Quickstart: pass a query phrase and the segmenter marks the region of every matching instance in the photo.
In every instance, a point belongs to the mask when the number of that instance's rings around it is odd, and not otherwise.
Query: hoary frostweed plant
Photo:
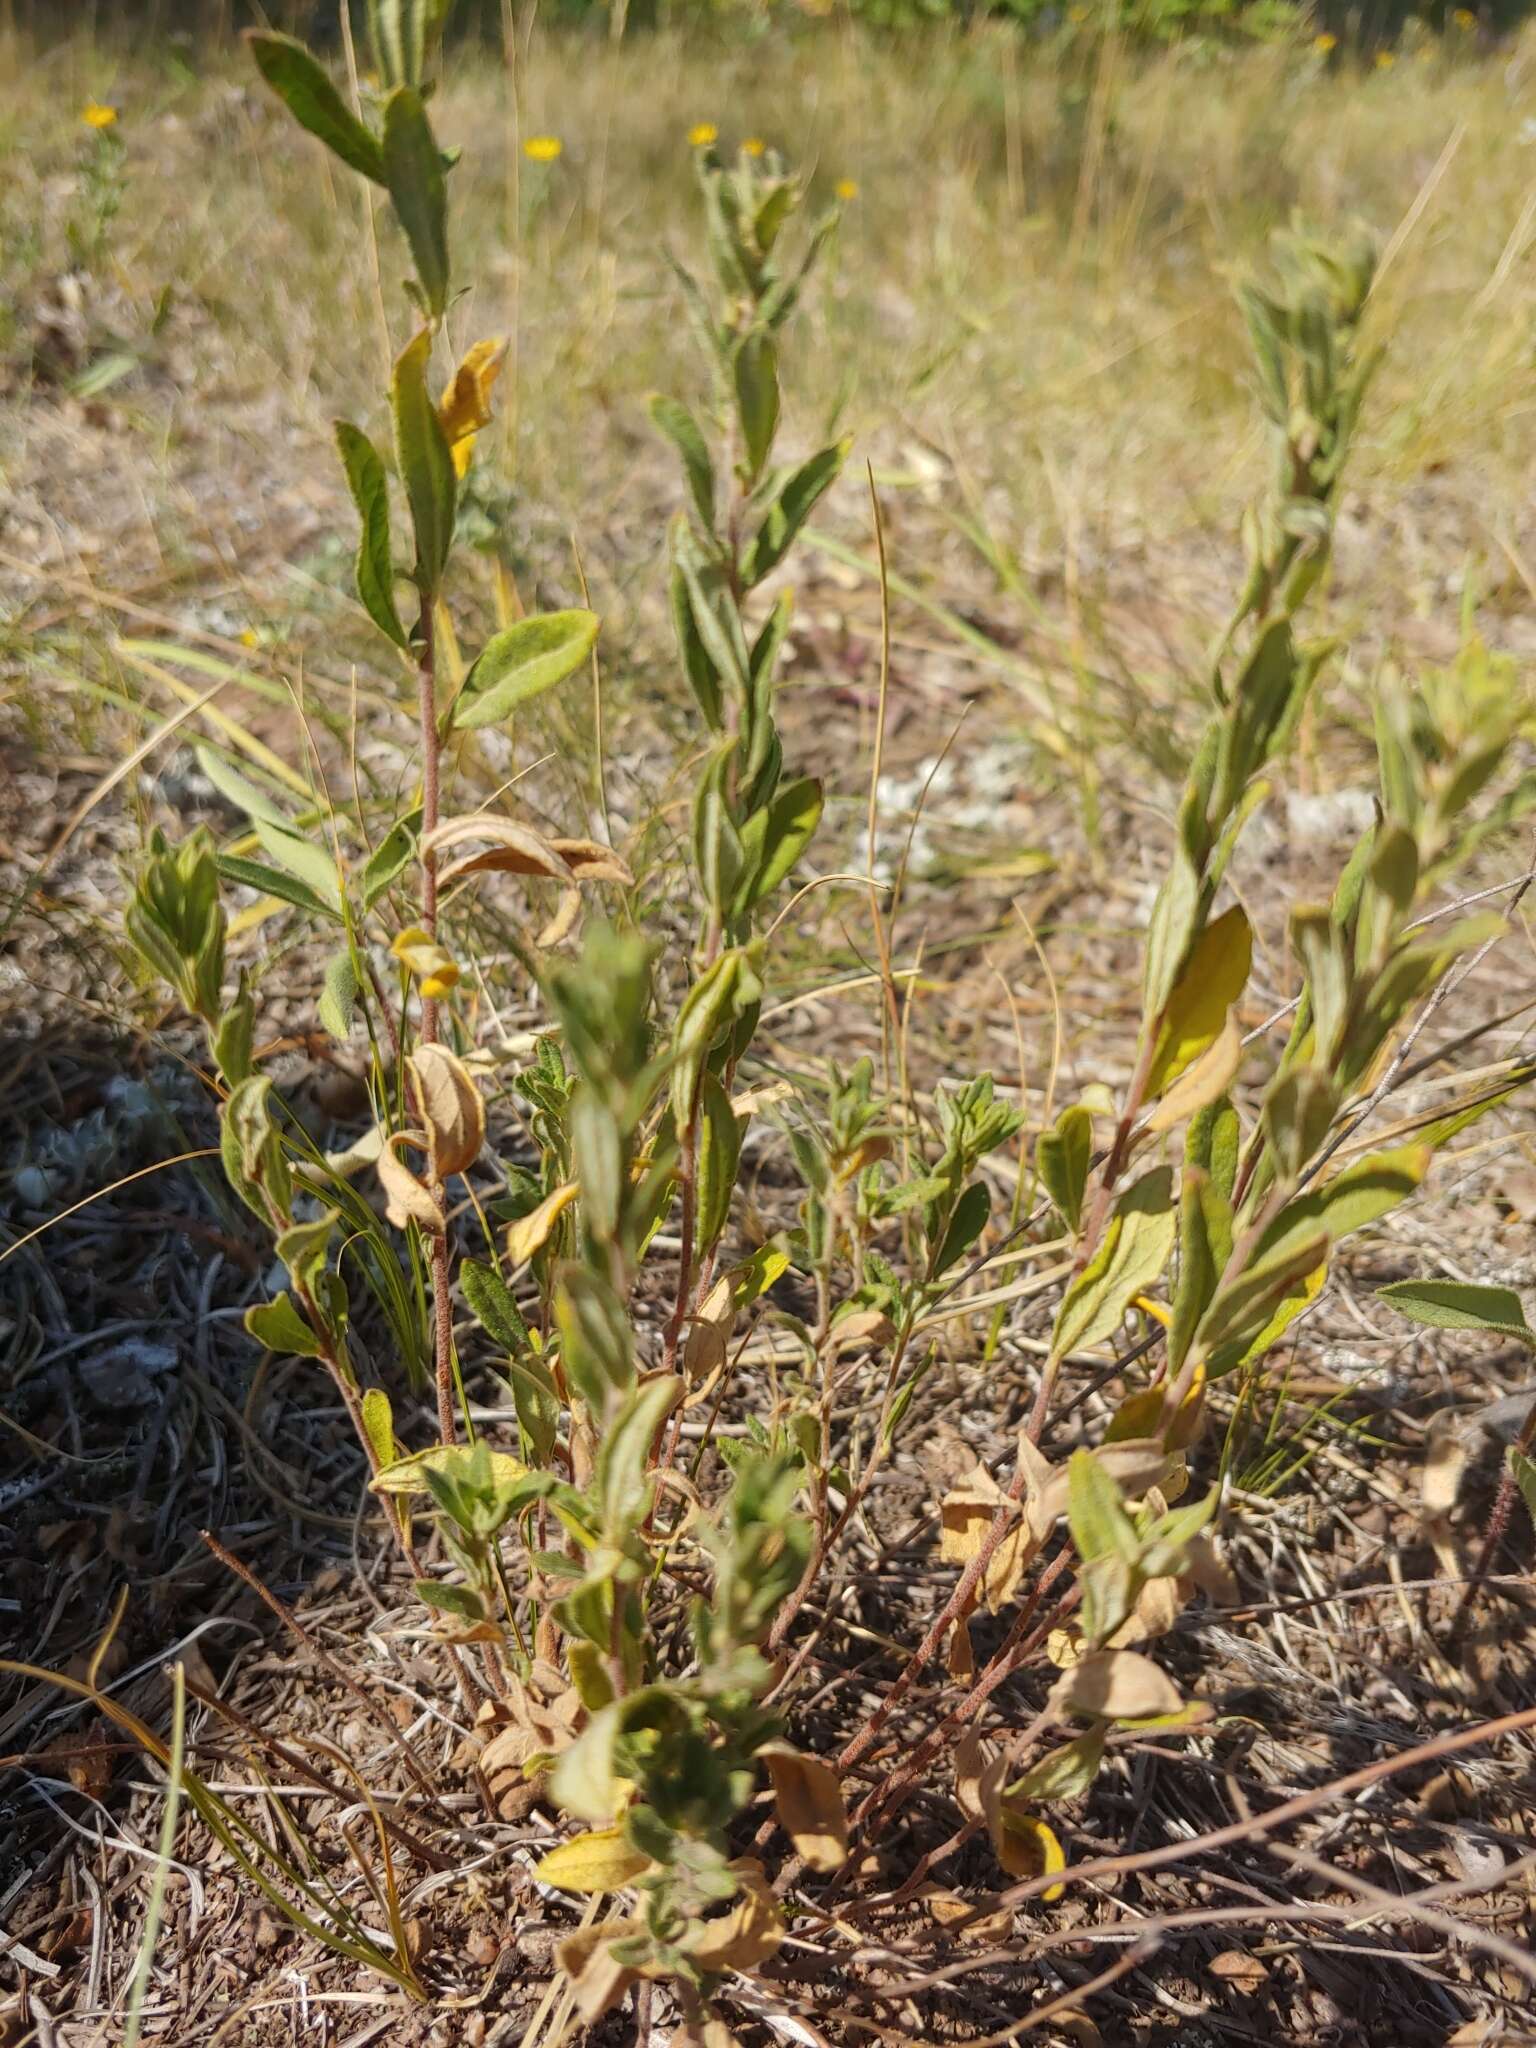
[[[1275,470],[1245,529],[1249,574],[1210,664],[1210,704],[1147,939],[1135,1071],[1109,1130],[1075,1102],[1033,1147],[1040,1211],[1014,1234],[1064,1234],[1072,1247],[1035,1403],[1006,1485],[981,1468],[941,1502],[941,1560],[960,1569],[922,1643],[835,1764],[791,1745],[778,1701],[794,1697],[796,1621],[903,1430],[936,1343],[990,1257],[988,1157],[1019,1139],[1023,1116],[984,1076],[939,1088],[929,1116],[862,1062],[833,1067],[815,1107],[747,1072],[791,876],[820,823],[823,789],[788,763],[774,708],[793,601],[764,590],[846,457],[843,443],[780,461],[780,345],[834,218],[803,222],[803,189],[773,155],[696,150],[708,270],[675,274],[705,367],[701,403],[659,396],[652,414],[682,468],[667,569],[679,664],[696,708],[691,842],[669,895],[690,905],[686,931],[639,929],[630,867],[605,841],[545,833],[501,802],[454,808],[477,745],[590,662],[599,622],[583,609],[520,618],[492,635],[451,688],[456,515],[503,356],[495,336],[439,363],[457,285],[449,223],[454,164],[433,131],[429,74],[440,10],[376,0],[377,97],[355,112],[303,46],[270,32],[249,39],[261,73],[294,118],[389,203],[409,258],[410,317],[388,388],[389,446],[347,421],[336,440],[359,520],[355,589],[415,705],[419,788],[401,816],[286,811],[212,752],[204,766],[249,825],[233,844],[153,842],[128,917],[137,949],[208,1031],[229,1182],[272,1236],[288,1285],[246,1319],[256,1343],[327,1371],[352,1420],[405,1563],[478,1718],[485,1788],[508,1817],[542,1799],[583,1825],[538,1865],[545,1884],[628,1901],[561,1945],[580,2013],[595,2018],[642,1978],[668,1980],[691,2038],[716,2037],[722,1983],[772,1957],[787,1927],[777,1893],[844,1865],[851,1833],[840,1788],[930,1660],[945,1652],[968,1694],[857,1810],[866,1829],[950,1743],[963,1806],[1009,1873],[1043,1887],[1065,1860],[1044,1810],[1085,1790],[1112,1739],[1202,1718],[1145,1650],[1199,1587],[1221,1595],[1214,1484],[1193,1492],[1215,1382],[1246,1384],[1324,1283],[1335,1245],[1413,1193],[1435,1145],[1514,1086],[1514,1073],[1382,1152],[1354,1136],[1402,1061],[1405,1031],[1497,921],[1440,921],[1432,908],[1471,849],[1531,799],[1503,770],[1523,709],[1502,669],[1473,646],[1452,675],[1380,682],[1380,809],[1326,904],[1296,906],[1290,931],[1304,990],[1262,1085],[1237,1095],[1253,934],[1222,881],[1329,650],[1299,638],[1297,615],[1327,564],[1333,504],[1372,363],[1359,338],[1371,260],[1293,236],[1271,288],[1245,294]],[[343,1154],[322,1153],[278,1094],[256,1050],[260,987],[227,973],[229,883],[331,938],[319,1020],[366,1061],[375,1128]],[[520,1071],[480,1044],[460,955],[480,891],[527,891],[510,949],[547,1022]],[[776,1125],[803,1187],[796,1225],[744,1255],[736,1191],[751,1117]],[[1114,1345],[1135,1315],[1153,1327],[1118,1363],[1123,1396],[1100,1440],[1053,1460],[1060,1377]],[[1023,1755],[992,1753],[969,1727],[993,1687],[1049,1646],[1059,1667]],[[389,1392],[361,1381],[351,1320],[365,1302],[436,1411],[434,1442],[401,1441]],[[455,1301],[478,1325],[508,1388],[497,1446],[475,1432],[454,1345]],[[796,1863],[773,1884],[743,1830],[765,1772]],[[795,1360],[753,1404],[740,1352],[768,1319]],[[1017,1610],[1003,1648],[978,1672],[968,1626],[979,1605]],[[714,1436],[725,1398],[745,1404],[744,1435]]]
[[[731,1486],[708,1514],[677,1461],[684,1412],[714,1398],[733,1324],[787,1267],[783,1250],[723,1261],[745,1113],[734,1080],[758,1022],[767,920],[822,812],[820,784],[786,773],[773,702],[791,602],[755,597],[843,462],[843,446],[779,465],[779,339],[834,218],[796,235],[803,191],[775,157],[696,152],[714,279],[677,278],[707,354],[712,390],[703,423],[676,399],[658,398],[654,416],[681,456],[690,507],[672,534],[672,589],[680,656],[710,739],[695,806],[697,940],[669,977],[684,989],[669,1015],[658,996],[651,939],[595,917],[574,947],[583,891],[629,889],[629,868],[605,843],[548,836],[494,806],[455,815],[450,800],[459,751],[587,664],[599,625],[585,610],[524,618],[490,638],[449,696],[438,663],[452,581],[456,505],[504,352],[493,337],[472,346],[435,397],[432,367],[454,291],[448,204],[453,167],[428,114],[432,21],[381,4],[373,18],[380,103],[355,113],[304,47],[276,33],[250,36],[254,60],[293,118],[387,197],[411,260],[405,289],[416,324],[393,365],[388,455],[360,425],[340,422],[335,437],[360,520],[356,593],[417,695],[420,795],[355,861],[344,819],[288,815],[217,755],[203,757],[220,792],[248,815],[250,833],[220,853],[206,834],[152,846],[128,918],[137,948],[206,1027],[220,1083],[223,1160],[232,1186],[271,1233],[289,1285],[246,1319],[258,1344],[323,1365],[351,1415],[399,1543],[489,1734],[481,1761],[488,1783],[539,1788],[592,1830],[551,1853],[541,1874],[578,1892],[631,1888],[638,1911],[567,1947],[583,2010],[599,2012],[638,1974],[671,1977],[686,2014],[700,2021],[717,1978],[772,1953],[783,1925],[760,1863],[732,1855],[730,1828],[769,1769],[785,1820],[813,1858],[841,1860],[842,1811],[831,1771],[785,1744],[761,1645],[810,1558],[800,1454],[782,1433],[731,1456]],[[340,1042],[365,1032],[376,1121],[372,1141],[330,1158],[315,1149],[254,1056],[258,989],[227,985],[225,883],[245,885],[335,934],[320,1020]],[[462,973],[440,910],[498,874],[557,885],[555,917],[514,944],[551,1020],[528,1070],[504,1077],[473,1047],[458,1001]],[[438,1441],[408,1450],[383,1387],[362,1387],[348,1340],[354,1287],[382,1309],[408,1369],[430,1358]],[[453,1346],[454,1289],[502,1357],[520,1456],[475,1439]],[[675,1205],[683,1246],[658,1355],[643,1359],[631,1304],[649,1244]],[[488,1256],[455,1255],[449,1185],[481,1165],[495,1168],[504,1241],[481,1229]],[[681,1559],[709,1593],[692,1599],[688,1658],[667,1671],[650,1626],[650,1605]],[[485,1088],[511,1087],[537,1148],[532,1165],[488,1153]],[[421,1513],[433,1520],[451,1574],[429,1576],[417,1555]],[[376,1174],[383,1221],[350,1176]],[[401,565],[394,539],[403,502],[410,553]]]

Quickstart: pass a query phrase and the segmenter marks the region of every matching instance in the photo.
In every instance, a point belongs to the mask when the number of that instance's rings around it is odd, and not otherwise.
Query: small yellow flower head
[[[253,629],[247,628],[238,635],[240,644],[248,649],[254,649],[260,645],[259,636]]]
[[[85,124],[95,130],[105,130],[116,124],[118,117],[116,109],[108,105],[91,100],[83,108],[81,117]]]
[[[554,162],[562,153],[563,146],[560,138],[552,135],[538,135],[528,138],[523,145],[523,154],[531,162],[542,164]]]
[[[1313,40],[1312,47],[1314,51],[1320,55],[1328,55],[1336,49],[1338,40],[1335,34],[1326,31],[1317,35]]]
[[[689,130],[687,140],[693,148],[705,148],[714,144],[718,138],[718,128],[714,123],[708,122],[695,123]]]
[[[1377,68],[1383,70],[1390,69],[1395,62],[1395,55],[1392,51],[1384,49],[1377,52],[1374,61]]]
[[[1089,19],[1090,9],[1085,5],[1072,5],[1068,10],[1068,21],[1074,25],[1081,25]]]
[[[423,928],[413,927],[400,932],[391,944],[391,953],[419,980],[422,996],[435,1000],[447,995],[460,979],[461,969]]]
[[[857,182],[849,178],[844,178],[835,185],[835,195],[838,200],[844,203],[850,203],[859,197],[859,188]]]
[[[1457,28],[1464,32],[1470,32],[1477,27],[1477,16],[1470,8],[1460,7],[1454,11],[1452,18]]]
[[[760,158],[765,154],[766,144],[761,138],[751,137],[744,140],[741,145],[742,152],[749,157],[755,159]]]

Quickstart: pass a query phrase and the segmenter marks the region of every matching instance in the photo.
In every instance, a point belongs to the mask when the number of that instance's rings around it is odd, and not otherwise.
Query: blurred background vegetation
[[[578,27],[613,38],[660,28],[719,28],[744,37],[784,35],[811,23],[857,22],[897,30],[933,22],[962,27],[985,18],[1011,20],[1032,37],[1049,39],[1113,26],[1130,39],[1156,43],[1193,38],[1267,40],[1292,36],[1307,27],[1366,48],[1389,43],[1411,23],[1437,31],[1465,27],[1464,15],[1488,35],[1506,30],[1531,12],[1528,0],[1483,0],[1471,10],[1444,0],[1371,0],[1357,7],[1330,0],[1093,0],[1089,5],[1068,0],[456,0],[452,25],[459,35],[501,40],[512,25],[524,30],[535,16],[541,25]],[[322,43],[335,34],[336,10],[333,0],[115,0],[0,0],[0,21],[50,36],[84,30],[96,37],[192,34],[227,36],[250,23],[265,22]]]

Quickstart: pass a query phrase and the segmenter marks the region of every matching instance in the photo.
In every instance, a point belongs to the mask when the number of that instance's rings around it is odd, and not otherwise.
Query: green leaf
[[[785,785],[764,810],[756,812],[742,829],[741,839],[748,880],[738,894],[736,908],[740,916],[767,898],[787,878],[815,834],[821,818],[824,803],[822,783],[812,778],[803,778]]]
[[[336,1039],[344,1041],[350,1037],[352,1013],[360,989],[352,953],[349,946],[333,955],[325,969],[322,991],[318,1003],[318,1013],[323,1028]]]
[[[291,821],[273,801],[210,748],[199,745],[194,751],[200,771],[226,799],[251,820],[262,819],[283,829],[293,830]]]
[[[684,1390],[684,1382],[677,1376],[663,1374],[636,1385],[604,1431],[594,1470],[594,1489],[601,1506],[603,1533],[609,1543],[619,1546],[647,1511],[650,1499],[649,1456],[659,1429]]]
[[[323,900],[309,887],[278,870],[244,857],[221,855],[217,864],[219,874],[227,880],[278,898],[310,913],[339,924],[342,920],[339,911]]]
[[[1510,1471],[1532,1520],[1536,1524],[1536,1461],[1512,1445],[1508,1453]]]
[[[526,1323],[511,1291],[496,1269],[487,1264],[467,1258],[460,1263],[459,1276],[464,1300],[483,1329],[507,1352],[516,1354],[528,1350],[530,1341]]]
[[[312,1293],[317,1290],[320,1275],[324,1269],[330,1240],[338,1219],[336,1210],[326,1209],[317,1219],[292,1224],[277,1234],[274,1247],[278,1257],[286,1267],[295,1285]]]
[[[1104,1752],[1106,1729],[1097,1727],[1084,1735],[1049,1752],[1006,1789],[1007,1800],[1039,1804],[1053,1803],[1079,1797],[1090,1788],[1097,1775]]]
[[[715,1075],[707,1071],[702,1078],[699,1095],[696,1176],[696,1232],[699,1251],[708,1251],[724,1229],[735,1187],[741,1147],[741,1128],[725,1089]]]
[[[1324,1230],[1334,1244],[1383,1216],[1416,1191],[1429,1164],[1430,1148],[1420,1145],[1369,1156],[1340,1172],[1322,1187],[1305,1194],[1283,1208],[1261,1238],[1256,1254],[1262,1258],[1295,1240]]]
[[[370,1388],[362,1396],[361,1411],[364,1428],[377,1466],[382,1468],[396,1462],[398,1455],[393,1426],[392,1407],[387,1393],[382,1388]]]
[[[346,105],[327,74],[299,41],[272,31],[248,31],[246,39],[259,70],[299,124],[329,147],[340,159],[362,175],[381,185],[386,183],[383,155],[378,141]]]
[[[762,471],[777,432],[780,402],[776,347],[770,335],[760,328],[749,333],[737,346],[733,366],[736,401],[745,454],[744,472],[747,483],[754,483]]]
[[[1083,1104],[1071,1104],[1061,1113],[1051,1131],[1042,1133],[1037,1143],[1035,1157],[1036,1168],[1051,1200],[1069,1229],[1076,1235],[1081,1226],[1081,1213],[1092,1149],[1092,1116]]]
[[[1326,1266],[1331,1243],[1324,1232],[1290,1241],[1273,1254],[1250,1264],[1214,1296],[1195,1334],[1200,1355],[1209,1355],[1227,1344],[1245,1344],[1262,1330],[1267,1319],[1289,1295],[1309,1281],[1314,1273]],[[1213,1377],[1238,1360],[1212,1362]]]
[[[330,909],[339,910],[341,899],[341,883],[335,860],[327,848],[315,844],[297,831],[259,817],[253,820],[256,835],[266,853],[291,875],[301,882]]]
[[[474,729],[500,723],[519,707],[564,680],[590,656],[601,623],[592,612],[576,609],[528,617],[493,636],[469,671],[453,708],[452,721],[457,729]]]
[[[249,1335],[266,1349],[281,1355],[300,1357],[315,1357],[321,1355],[320,1340],[284,1290],[268,1303],[255,1305],[245,1310],[244,1325]]]
[[[705,557],[685,524],[674,527],[674,557],[686,583],[694,625],[701,643],[721,682],[729,685],[744,704],[750,696],[750,659],[740,614],[721,566]]]
[[[597,1417],[603,1415],[612,1395],[626,1393],[634,1384],[633,1334],[624,1304],[608,1281],[596,1272],[569,1262],[560,1269],[553,1298],[554,1319],[561,1338],[561,1361],[567,1381]]]
[[[449,276],[445,166],[419,93],[407,84],[392,91],[384,110],[382,155],[385,179],[395,212],[405,230],[428,307],[435,318],[441,319],[447,304]]]
[[[408,639],[400,621],[394,597],[394,576],[387,480],[383,464],[370,438],[348,421],[335,423],[335,437],[361,524],[355,571],[357,595],[376,626],[400,649],[408,648]]]
[[[420,814],[418,809],[395,823],[370,856],[363,869],[361,883],[361,898],[364,911],[371,910],[415,857]]]
[[[706,533],[713,535],[715,512],[715,481],[712,462],[702,431],[690,410],[675,399],[659,394],[649,402],[652,419],[678,451],[695,505]]]
[[[437,411],[426,384],[432,338],[430,329],[422,329],[404,349],[395,364],[391,395],[398,463],[411,510],[417,553],[416,578],[426,600],[436,596],[452,544],[458,480]]]
[[[1119,1198],[1099,1251],[1062,1300],[1052,1340],[1052,1356],[1057,1358],[1104,1340],[1117,1329],[1132,1298],[1156,1282],[1172,1251],[1176,1229],[1171,1168],[1160,1167],[1140,1178]]]
[[[1169,1367],[1175,1374],[1183,1364],[1195,1331],[1211,1300],[1231,1253],[1233,1237],[1233,1214],[1230,1202],[1203,1167],[1187,1163],[1180,1184],[1179,1268],[1168,1338]]]
[[[1135,1526],[1126,1511],[1118,1484],[1090,1450],[1081,1449],[1074,1451],[1068,1462],[1068,1525],[1077,1553],[1085,1565],[1109,1556],[1134,1565],[1141,1549]]]
[[[720,676],[700,634],[695,617],[687,578],[675,558],[669,576],[669,596],[675,636],[686,676],[710,730],[718,734],[724,730],[724,720]]]
[[[471,1586],[428,1580],[416,1580],[413,1587],[424,1605],[470,1624],[485,1620],[486,1604],[479,1592]]]
[[[938,1278],[961,1258],[980,1237],[990,1214],[991,1198],[985,1183],[978,1180],[970,1184],[959,1197],[949,1218],[933,1267],[931,1277]]]
[[[1529,1327],[1518,1295],[1509,1288],[1448,1281],[1406,1280],[1378,1289],[1378,1297],[1415,1322],[1442,1329],[1477,1329],[1512,1337],[1536,1347],[1536,1334]]]
[[[779,565],[822,496],[838,476],[853,442],[847,438],[819,451],[791,473],[778,492],[743,556],[742,575],[746,588],[753,588]]]

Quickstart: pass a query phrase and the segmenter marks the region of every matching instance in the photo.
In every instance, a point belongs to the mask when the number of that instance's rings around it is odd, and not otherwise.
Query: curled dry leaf
[[[982,1894],[970,1900],[937,1886],[929,1884],[921,1887],[917,1894],[930,1918],[942,1929],[955,1928],[960,1940],[986,1946],[1005,1940],[1012,1934],[1014,1920],[1013,1910],[1006,1906],[994,1908],[995,1894]],[[971,1918],[977,1912],[983,1912],[983,1917]]]
[[[485,813],[472,813],[445,821],[422,838],[423,852],[438,852],[473,839],[493,842],[481,851],[460,857],[439,872],[439,884],[444,887],[471,875],[494,872],[545,878],[561,882],[615,882],[629,887],[634,882],[631,870],[611,848],[587,839],[547,837],[526,824]]]
[[[1097,1719],[1134,1720],[1179,1713],[1185,1702],[1170,1678],[1148,1658],[1132,1650],[1101,1649],[1081,1657],[1053,1686],[1048,1703],[1059,1715],[1075,1714]]]
[[[840,1319],[831,1328],[830,1336],[833,1347],[838,1352],[859,1349],[879,1350],[888,1345],[895,1335],[895,1325],[887,1315],[878,1310],[864,1309]]]
[[[702,1969],[710,1972],[752,1969],[776,1953],[783,1940],[785,1930],[782,1914],[760,1864],[751,1859],[738,1859],[729,1866],[739,1882],[735,1901],[722,1917],[699,1922],[683,1944],[690,1957]]]
[[[1459,1419],[1453,1411],[1443,1408],[1430,1418],[1426,1434],[1425,1461],[1421,1477],[1421,1522],[1442,1572],[1451,1579],[1462,1576],[1462,1558],[1451,1520],[1469,1458],[1469,1449]]]
[[[502,337],[478,341],[467,352],[444,391],[438,409],[439,421],[459,478],[466,476],[478,431],[491,422],[491,395],[507,356],[508,344]]]
[[[613,849],[597,841],[578,838],[556,837],[548,842],[565,863],[576,880],[586,882],[606,881],[633,887],[634,879],[632,871]]]
[[[1115,1649],[1128,1647],[1136,1643],[1155,1639],[1168,1631],[1177,1619],[1185,1603],[1181,1579],[1170,1576],[1153,1578],[1144,1584],[1126,1620],[1107,1638],[1107,1647]]]
[[[968,1566],[980,1553],[998,1513],[1004,1510],[1011,1521],[985,1569],[982,1590],[989,1609],[995,1612],[1013,1598],[1022,1577],[1044,1541],[1036,1534],[1020,1508],[979,1463],[969,1479],[946,1494],[941,1503],[940,1559],[944,1563]]]
[[[468,1171],[480,1154],[485,1141],[485,1115],[483,1099],[474,1080],[462,1061],[440,1044],[424,1044],[406,1058],[414,1086],[417,1107],[426,1128],[433,1181]]]
[[[441,1208],[424,1182],[400,1157],[399,1147],[406,1146],[429,1152],[429,1141],[423,1133],[401,1132],[385,1136],[377,1161],[379,1179],[386,1198],[386,1216],[391,1223],[403,1230],[411,1220],[433,1234],[442,1234],[447,1227]]]
[[[565,940],[575,928],[581,909],[581,897],[579,888],[573,885],[562,891],[555,913],[537,933],[534,943],[541,952],[551,950]]]
[[[566,881],[571,871],[547,838],[531,827],[481,812],[448,819],[421,838],[422,853],[440,852],[470,839],[491,840],[491,847],[455,861],[439,871],[439,885],[445,887],[469,875],[486,872],[501,872]]]
[[[614,1960],[610,1944],[645,1932],[645,1922],[635,1919],[616,1919],[577,1929],[557,1945],[556,1959],[570,1981],[577,2010],[583,2020],[591,2024],[618,2003],[640,1973]]]
[[[779,1820],[809,1868],[825,1872],[840,1868],[847,1858],[847,1822],[840,1782],[834,1770],[822,1760],[801,1754],[787,1744],[773,1743],[761,1750],[773,1783]]]
[[[736,1320],[734,1276],[727,1271],[715,1280],[690,1325],[684,1351],[684,1372],[691,1385],[706,1380],[723,1367]]]
[[[507,1233],[508,1259],[513,1266],[520,1265],[535,1256],[547,1241],[564,1210],[575,1198],[579,1191],[577,1183],[569,1182],[558,1187],[527,1215],[509,1225]]]

